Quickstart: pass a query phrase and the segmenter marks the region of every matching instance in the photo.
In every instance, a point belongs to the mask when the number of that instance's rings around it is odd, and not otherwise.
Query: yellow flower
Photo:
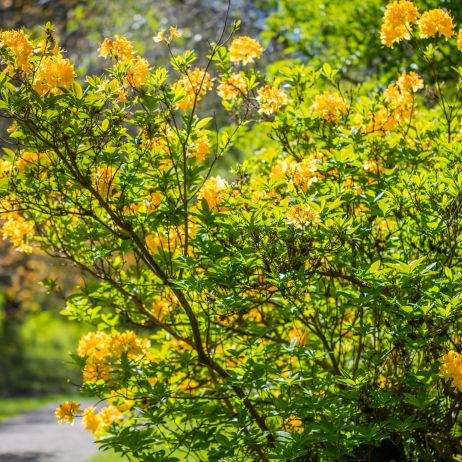
[[[69,60],[58,55],[54,56],[47,56],[42,59],[36,71],[36,75],[33,87],[40,95],[51,93],[57,94],[61,91],[60,87],[67,88],[71,86],[74,80],[74,68],[72,64]]]
[[[59,406],[55,411],[55,415],[59,423],[63,423],[73,424],[75,415],[82,412],[80,406],[77,402],[73,401],[66,401]]]
[[[138,56],[124,63],[127,67],[125,79],[124,80],[124,84],[130,86],[134,88],[138,88],[146,84],[149,74],[149,64],[147,60]]]
[[[188,153],[188,157],[194,157],[199,161],[203,161],[209,153],[210,149],[210,143],[207,135],[202,135],[194,142],[191,148]]]
[[[25,220],[23,217],[16,212],[10,212],[6,214],[6,219],[3,224],[2,229],[3,239],[8,239],[13,245],[17,251],[25,253],[31,253],[33,249],[28,243],[29,238],[33,237],[35,228],[33,222]]]
[[[6,46],[11,50],[15,58],[15,66],[26,74],[30,73],[31,67],[29,60],[33,53],[33,45],[24,30],[12,30],[8,31],[4,31],[0,33],[0,41],[1,45]]]
[[[387,5],[384,16],[380,34],[381,42],[387,46],[392,47],[394,43],[406,39],[406,40],[410,39],[410,34],[413,23],[414,25],[419,17],[419,13],[416,7],[411,1],[405,0],[398,0]]]
[[[290,207],[290,208],[287,214],[287,223],[295,228],[299,229],[303,229],[309,224],[315,224],[320,221],[320,217],[317,211],[316,211],[310,206],[306,204],[302,204],[304,205]]]
[[[95,411],[94,407],[90,406],[83,412],[82,423],[85,429],[89,430],[90,431],[94,434],[98,432],[100,428],[101,423],[101,419],[96,413],[95,415]]]
[[[286,429],[290,432],[302,433],[304,424],[302,420],[296,416],[293,416],[293,415],[284,421],[284,425]]]
[[[171,309],[172,303],[168,301],[163,299],[160,299],[153,303],[152,307],[150,311],[153,316],[157,319],[161,321],[163,321],[167,315],[171,312]]]
[[[452,381],[453,386],[462,392],[462,354],[454,351],[450,351],[445,355],[441,359],[442,364],[440,367],[440,371],[445,381]]]
[[[227,78],[221,80],[219,85],[217,89],[217,94],[222,98],[227,100],[231,100],[238,97],[245,96],[248,90],[244,78],[239,74],[232,74]]]
[[[317,181],[318,177],[316,176],[317,166],[316,160],[312,158],[304,159],[302,162],[294,164],[289,174],[294,184],[301,188],[305,192],[313,182]]]
[[[187,75],[183,76],[180,80],[172,85],[172,88],[177,91],[178,95],[182,97],[176,104],[179,108],[184,110],[193,108],[194,106],[208,90],[212,88],[211,75],[204,70],[206,69],[196,68],[192,71],[188,71]]]
[[[90,332],[82,337],[79,342],[77,352],[80,357],[87,357],[90,359],[99,361],[104,360],[110,355],[111,337],[110,335],[106,333],[101,331],[95,332]]]
[[[234,38],[229,48],[230,58],[231,62],[236,63],[242,62],[245,66],[246,64],[253,63],[255,59],[260,57],[263,53],[263,49],[260,43],[256,40],[250,37],[244,36]]]
[[[101,409],[97,416],[100,422],[101,428],[107,431],[112,424],[118,422],[123,419],[123,415],[117,407],[113,406],[108,406]]]
[[[205,199],[210,209],[217,207],[220,204],[225,201],[224,194],[228,190],[228,185],[226,181],[220,177],[213,177],[206,180],[200,191],[198,195],[198,200]]]
[[[156,35],[152,37],[155,43],[156,42],[167,42],[166,31],[163,29],[156,34]]]
[[[380,174],[384,169],[383,167],[374,160],[368,160],[363,163],[362,168],[367,172],[371,172],[376,175]]]
[[[169,30],[169,40],[171,41],[177,38],[181,37],[182,33],[175,27],[170,27]]]
[[[295,343],[298,346],[306,345],[307,343],[307,331],[298,327],[292,327],[289,332],[289,337],[290,341]]]
[[[117,332],[112,335],[110,347],[110,351],[112,355],[118,358],[125,354],[127,355],[129,359],[137,359],[147,354],[147,351],[150,346],[149,340],[140,338],[132,331],[126,331],[122,333]]]
[[[412,71],[407,74],[404,70],[401,75],[398,79],[397,84],[401,91],[404,92],[411,91],[415,92],[423,88],[424,84],[422,78],[416,73]]]
[[[326,91],[325,92],[315,97],[311,108],[314,115],[319,117],[325,120],[330,122],[334,122],[338,120],[342,114],[348,114],[348,107],[345,102],[343,98],[339,94]]]
[[[437,9],[429,10],[422,14],[418,22],[419,33],[421,38],[425,38],[438,36],[443,36],[448,40],[453,34],[453,19],[447,12],[439,8]]]
[[[131,59],[133,55],[133,49],[132,44],[128,41],[126,37],[122,35],[115,35],[115,40],[108,38],[104,39],[98,51],[100,56],[104,58],[108,57],[119,60],[126,61]]]
[[[369,113],[366,117],[372,119],[364,126],[363,133],[368,134],[374,134],[378,133],[382,136],[386,132],[392,131],[396,127],[397,121],[395,115],[395,111],[391,111],[382,104],[375,113]]]
[[[259,112],[266,115],[270,115],[279,111],[279,110],[283,105],[287,104],[288,99],[286,93],[282,90],[276,87],[271,87],[267,85],[260,88],[257,92],[258,95],[256,99],[259,104]]]
[[[460,29],[458,34],[457,41],[457,46],[460,52],[461,50],[462,52],[462,29]]]
[[[111,378],[111,374],[113,370],[111,366],[93,361],[89,361],[84,367],[82,373],[84,383],[85,382],[97,382],[101,380],[103,381],[107,381]]]

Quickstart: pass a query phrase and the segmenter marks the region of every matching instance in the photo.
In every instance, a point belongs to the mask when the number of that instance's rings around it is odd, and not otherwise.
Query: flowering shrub
[[[254,38],[235,36],[235,26],[212,45],[208,59],[199,61],[192,50],[176,55],[171,44],[180,33],[174,27],[153,37],[171,55],[171,69],[155,68],[137,54],[124,36],[104,40],[98,53],[110,63],[105,76],[87,76],[84,85],[75,80],[74,71],[51,32],[37,45],[22,31],[3,32],[0,110],[12,123],[1,166],[4,233],[21,252],[37,245],[47,252],[70,261],[93,278],[68,299],[64,313],[71,318],[94,323],[96,330],[81,339],[75,358],[83,369],[83,389],[100,401],[83,411],[76,402],[65,403],[56,411],[59,420],[71,423],[76,415],[103,445],[141,461],[210,460],[448,460],[462,452],[459,443],[460,370],[461,216],[462,158],[458,90],[410,70],[402,72],[385,90],[365,95],[341,83],[329,64],[318,70],[304,66],[280,67],[270,80],[253,66],[264,50]],[[456,40],[451,16],[444,10],[421,12],[409,1],[398,1],[387,6],[381,36],[386,46],[398,46],[401,40],[420,41],[426,65],[438,56],[439,41]],[[247,155],[224,179],[216,174],[216,164],[239,149]],[[207,103],[216,93],[230,121],[220,128],[220,118],[207,113]],[[12,46],[11,36],[31,46]]]

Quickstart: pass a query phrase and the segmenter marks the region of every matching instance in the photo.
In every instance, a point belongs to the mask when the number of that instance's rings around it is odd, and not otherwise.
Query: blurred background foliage
[[[386,0],[231,0],[230,20],[241,20],[240,34],[259,37],[267,50],[260,66],[271,64],[269,69],[279,70],[300,62],[319,68],[326,62],[341,71],[342,81],[347,85],[364,85],[370,88],[385,86],[402,70],[404,59],[408,62],[412,52],[412,41],[394,49],[383,49],[378,34]],[[33,254],[27,256],[15,253],[5,242],[0,243],[0,396],[22,395],[68,391],[70,384],[79,383],[79,373],[70,363],[68,353],[74,349],[78,339],[87,327],[73,324],[58,315],[64,304],[64,296],[81,278],[80,274],[43,255]],[[200,54],[206,54],[210,42],[218,36],[226,16],[228,4],[225,0],[0,0],[0,29],[25,27],[37,35],[43,34],[43,26],[49,21],[54,25],[62,47],[66,49],[81,75],[85,72],[101,73],[106,63],[97,57],[97,50],[102,38],[124,33],[153,65],[166,65],[165,49],[153,43],[152,36],[160,29],[174,24],[183,31],[183,36],[175,45],[182,49],[194,49]],[[264,135],[261,124],[258,133],[244,130],[234,148],[235,156],[257,150]],[[421,0],[416,2],[421,9],[444,7],[450,9],[457,23],[462,21],[462,3],[458,0]],[[456,53],[448,45],[441,50],[449,67],[459,65]],[[431,70],[414,63],[413,68],[418,71],[431,83]],[[220,103],[215,100],[213,110],[220,111]],[[229,166],[237,160],[230,157]],[[48,294],[44,285],[53,290]]]

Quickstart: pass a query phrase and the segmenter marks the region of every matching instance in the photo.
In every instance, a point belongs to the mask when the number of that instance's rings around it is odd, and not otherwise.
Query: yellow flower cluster
[[[197,139],[192,145],[192,146],[188,152],[188,157],[192,158],[196,158],[198,161],[202,161],[206,158],[210,151],[210,142],[206,134],[204,134]]]
[[[453,34],[453,19],[447,12],[439,8],[424,12],[418,21],[419,34],[421,38],[426,38],[439,36],[443,36],[448,40]]]
[[[388,4],[386,8],[380,33],[381,42],[391,48],[395,42],[398,42],[404,39],[409,40],[412,27],[412,25],[416,23],[419,17],[419,13],[415,5],[411,1],[405,0],[399,0]]]
[[[219,85],[217,89],[217,94],[223,99],[228,100],[232,100],[239,97],[245,96],[248,92],[248,88],[242,75],[238,74],[232,74],[227,78],[221,80]]]
[[[263,49],[260,43],[256,40],[250,37],[244,36],[234,38],[229,48],[230,58],[231,62],[236,63],[242,62],[243,65],[253,63],[255,59],[260,57],[263,53]]]
[[[123,75],[123,85],[138,88],[146,84],[149,76],[149,64],[147,60],[138,56],[133,56],[133,46],[125,36],[116,35],[114,40],[107,38],[103,41],[98,51],[100,56],[105,58],[108,57],[119,62],[117,67]],[[123,103],[126,99],[125,91],[122,87],[109,84],[112,91],[119,94],[119,101]]]
[[[259,112],[266,115],[270,115],[279,111],[280,108],[284,105],[286,105],[288,100],[287,95],[284,91],[276,87],[271,87],[266,85],[257,90],[257,101],[259,105]]]
[[[271,169],[270,178],[274,180],[280,180],[289,179],[293,185],[299,188],[305,193],[312,183],[318,180],[318,176],[317,169],[319,161],[314,155],[297,163],[289,159],[277,162]]]
[[[94,185],[99,193],[104,196],[110,195],[114,188],[116,184],[115,170],[110,166],[98,166],[94,174]]]
[[[329,122],[334,122],[338,120],[342,114],[348,114],[348,107],[341,95],[326,91],[321,94],[314,97],[314,101],[311,108],[314,115],[319,117]]]
[[[205,199],[210,209],[216,208],[219,205],[224,202],[225,198],[225,193],[228,189],[228,184],[225,180],[220,177],[212,177],[205,181],[198,195],[198,200]]]
[[[160,297],[154,302],[150,311],[153,316],[157,319],[163,321],[175,308],[177,304],[172,295],[168,294],[160,299]]]
[[[373,113],[367,115],[371,120],[365,127],[363,131],[366,133],[373,133],[378,132],[382,133],[392,131],[399,122],[406,121],[412,115],[413,107],[413,93],[423,88],[423,79],[416,73],[412,71],[409,73],[403,72],[395,84],[390,84],[384,92],[384,99],[386,104],[380,105],[378,109]]]
[[[304,229],[307,225],[311,224],[315,224],[320,221],[320,217],[317,211],[316,211],[310,206],[306,204],[303,204],[299,206],[291,206],[287,214],[287,223],[295,228],[300,229]]]
[[[152,39],[156,42],[163,42],[168,43],[182,35],[181,31],[174,27],[170,27],[169,30],[169,37],[167,37],[166,31],[163,29],[158,32]]]
[[[112,424],[121,422],[124,417],[121,411],[115,406],[107,406],[103,408],[96,414],[94,407],[90,406],[83,412],[82,423],[84,428],[90,431],[97,437],[98,437],[107,432]]]
[[[440,367],[440,371],[443,377],[447,381],[452,381],[453,386],[462,392],[462,354],[454,351],[450,351],[445,355],[441,359],[442,364]]]
[[[16,168],[22,173],[27,169],[36,166],[40,165],[43,159],[47,160],[47,154],[30,151],[23,151],[20,156],[17,160],[15,164]]]
[[[114,59],[118,60],[127,61],[131,59],[133,55],[133,47],[131,43],[127,39],[125,36],[115,35],[115,41],[109,38],[105,38],[98,50],[100,56],[104,58],[108,57]]]
[[[124,81],[124,85],[130,86],[134,88],[138,88],[146,84],[148,79],[149,73],[149,64],[147,60],[139,56],[123,63],[126,65],[126,71]]]
[[[158,231],[154,234],[148,235],[145,240],[148,247],[151,252],[156,253],[159,251],[166,252],[175,253],[184,245],[185,239],[185,229],[184,224],[176,227],[170,227],[167,229],[162,231]],[[189,221],[188,226],[188,237],[193,237],[197,229],[197,225]]]
[[[26,74],[30,73],[31,67],[30,58],[33,53],[33,45],[24,30],[12,30],[8,31],[4,31],[0,33],[0,42],[2,46],[7,46],[13,54],[15,58],[15,67]]]
[[[100,380],[109,380],[112,369],[112,364],[117,363],[124,354],[131,360],[138,360],[142,359],[147,355],[150,344],[148,340],[139,338],[133,331],[117,332],[110,334],[100,331],[88,333],[80,340],[77,351],[79,356],[86,359],[86,364],[83,371],[84,382],[96,382]]]
[[[75,75],[73,66],[69,59],[64,58],[60,55],[55,55],[43,57],[36,71],[33,87],[40,95],[44,95],[48,93],[56,94],[61,92],[60,87],[69,88],[73,83]]]
[[[195,105],[207,91],[212,88],[211,75],[203,69],[201,68],[196,68],[192,71],[189,71],[177,82],[172,85],[182,99],[176,103],[177,107],[184,110],[193,108]]]
[[[76,415],[82,412],[82,410],[77,402],[73,401],[66,401],[59,406],[55,411],[55,415],[59,423],[64,423],[73,424]]]
[[[21,215],[16,212],[11,212],[7,214],[7,218],[3,224],[2,229],[3,239],[8,239],[19,252],[29,253],[32,252],[32,248],[28,243],[28,239],[34,235],[34,230],[35,230],[33,222],[25,220]]]
[[[416,92],[423,88],[424,84],[422,79],[419,74],[412,71],[408,73],[403,71],[401,75],[397,80],[397,84],[401,91],[402,92],[410,92],[408,91]]]

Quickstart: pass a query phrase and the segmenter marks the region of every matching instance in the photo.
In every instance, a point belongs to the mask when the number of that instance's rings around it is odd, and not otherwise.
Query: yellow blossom
[[[97,433],[100,428],[101,423],[101,419],[95,412],[95,411],[94,407],[90,406],[83,412],[82,421],[84,428],[90,431],[94,434]]]
[[[116,183],[115,170],[110,166],[98,166],[96,169],[94,183],[96,188],[98,192],[104,196],[109,196],[114,190]]]
[[[302,433],[304,424],[302,420],[299,418],[295,416],[291,416],[283,422],[286,429],[290,432]]]
[[[303,205],[289,207],[290,208],[287,214],[287,223],[295,228],[303,229],[309,224],[315,224],[320,221],[320,217],[317,211],[314,210],[311,206],[306,204],[301,204]]]
[[[245,66],[246,64],[253,63],[255,59],[260,57],[263,53],[263,49],[260,43],[256,40],[250,37],[244,36],[234,38],[229,48],[230,58],[231,62],[236,63],[242,62]]]
[[[225,199],[224,195],[228,188],[228,185],[226,181],[220,177],[213,177],[206,180],[200,191],[198,195],[198,200],[205,199],[208,205],[211,209],[216,207],[223,202]]]
[[[194,106],[208,90],[212,88],[211,75],[202,68],[196,68],[193,70],[188,72],[177,82],[172,85],[173,89],[175,89],[182,98],[175,104],[181,109],[189,109],[194,107]]]
[[[146,84],[149,74],[149,64],[147,60],[138,56],[124,63],[127,67],[124,82],[125,85],[128,85],[134,88],[138,88]]]
[[[172,27],[169,28],[169,40],[171,41],[177,38],[181,37],[182,33],[177,28],[172,26]]]
[[[101,380],[104,381],[108,381],[111,377],[113,369],[112,367],[105,364],[100,363],[92,361],[87,362],[82,371],[83,381],[86,382],[97,382]]]
[[[108,57],[113,58],[119,60],[126,61],[131,59],[133,55],[133,49],[132,44],[128,41],[126,37],[122,35],[116,35],[114,40],[107,38],[103,41],[98,51],[100,56],[104,58]]]
[[[419,13],[415,5],[411,1],[405,0],[398,0],[387,5],[384,16],[380,34],[381,42],[391,48],[395,42],[398,42],[404,39],[409,40],[412,25],[415,24],[419,16]]]
[[[161,29],[156,35],[152,37],[155,43],[156,42],[167,42],[167,38],[165,29]]]
[[[457,40],[457,46],[459,51],[462,51],[462,29],[460,29],[458,33]]]
[[[412,71],[407,74],[404,70],[401,75],[398,79],[397,84],[401,90],[403,92],[412,90],[411,91],[415,92],[423,88],[424,84],[422,78],[416,73]]]
[[[348,114],[348,107],[345,102],[341,95],[325,91],[325,92],[315,97],[311,108],[314,115],[319,117],[325,120],[330,122],[334,122],[338,120],[342,114]]]
[[[82,411],[79,404],[74,401],[66,401],[60,405],[55,411],[55,415],[59,423],[63,423],[73,424],[76,414],[81,413]]]
[[[219,85],[217,89],[217,94],[222,98],[227,100],[231,100],[246,95],[248,90],[244,79],[242,75],[238,74],[232,74],[227,78],[221,80]]]
[[[122,333],[117,332],[112,335],[110,346],[110,351],[112,355],[119,358],[125,353],[129,359],[137,359],[145,355],[150,345],[149,340],[140,338],[132,331],[126,331]]]
[[[153,316],[157,319],[161,321],[163,321],[165,318],[170,312],[172,303],[169,301],[163,299],[159,299],[153,304],[151,309],[150,311]]]
[[[54,56],[47,56],[42,59],[36,71],[33,87],[41,96],[48,93],[60,93],[60,87],[67,88],[71,86],[74,80],[74,68],[72,64],[69,60],[58,55]]]
[[[289,332],[289,338],[291,342],[293,342],[298,346],[306,345],[307,341],[307,331],[303,329],[296,327],[292,327]]]
[[[310,185],[314,182],[318,180],[318,178],[316,175],[317,168],[317,164],[316,160],[312,158],[308,158],[299,163],[294,164],[291,169],[290,176],[294,184],[299,187],[304,191],[306,191]]]
[[[364,162],[362,166],[365,171],[367,172],[371,172],[377,175],[384,170],[384,168],[374,160],[368,160]]]
[[[286,93],[282,90],[276,87],[271,87],[267,85],[260,88],[257,92],[258,95],[256,99],[259,104],[259,112],[266,115],[270,115],[279,111],[279,110],[283,105],[287,104],[288,99]]]
[[[113,406],[108,406],[101,409],[97,416],[99,420],[101,428],[107,431],[113,423],[116,423],[123,419],[123,415],[121,411],[117,407]]]
[[[0,33],[0,41],[1,45],[6,46],[11,50],[15,58],[15,67],[21,70],[26,74],[30,73],[31,67],[30,58],[33,53],[33,45],[24,30],[11,30],[9,31],[4,31]]]
[[[5,177],[10,175],[13,171],[14,166],[12,162],[5,159],[0,159],[0,177]]]
[[[453,19],[447,12],[439,8],[437,9],[429,10],[422,14],[418,22],[419,33],[421,38],[425,38],[438,36],[443,36],[448,40],[453,34]]]
[[[199,161],[203,161],[209,153],[210,149],[210,142],[207,135],[202,135],[194,142],[191,148],[188,153],[188,157],[194,157]]]
[[[110,353],[111,340],[111,336],[105,332],[99,331],[94,332],[90,332],[82,337],[79,342],[77,352],[80,357],[87,357],[91,359],[100,361],[105,359]]]
[[[462,354],[454,351],[450,351],[442,357],[441,362],[440,371],[445,381],[452,381],[452,385],[462,392]]]
[[[26,220],[17,212],[9,212],[7,215],[2,227],[3,239],[8,239],[19,252],[29,253],[32,252],[32,247],[28,244],[28,240],[34,235],[34,223]]]

